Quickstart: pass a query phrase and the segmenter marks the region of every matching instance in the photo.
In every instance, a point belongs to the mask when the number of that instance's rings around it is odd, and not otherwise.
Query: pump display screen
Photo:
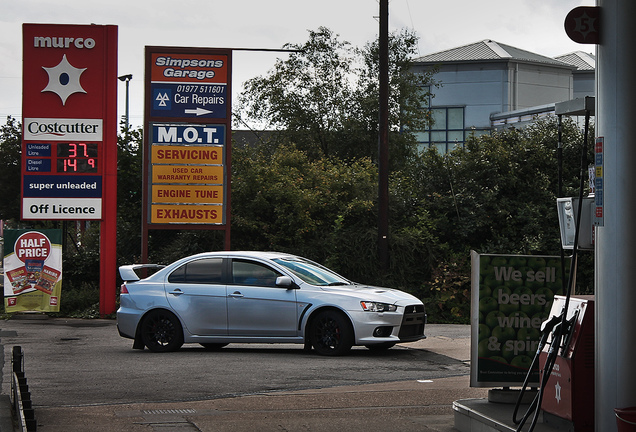
[[[76,173],[97,173],[99,168],[98,147],[98,143],[58,143],[57,147],[56,172],[69,174]]]

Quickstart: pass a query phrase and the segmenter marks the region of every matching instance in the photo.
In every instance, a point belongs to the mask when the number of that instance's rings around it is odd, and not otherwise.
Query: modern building
[[[414,69],[423,71],[437,68],[433,80],[441,85],[429,88],[432,96],[429,104],[434,122],[430,129],[417,134],[421,147],[435,147],[443,154],[462,144],[472,135],[480,135],[501,127],[520,126],[542,116],[554,114],[554,104],[575,98],[594,95],[594,72],[595,60],[592,55],[579,52],[551,58],[490,40],[483,40],[478,42],[424,56],[414,60]]]
[[[567,63],[576,67],[576,68],[573,72],[573,99],[582,99],[587,96],[595,96],[595,73],[596,59],[594,55],[579,51],[558,56],[554,59]]]

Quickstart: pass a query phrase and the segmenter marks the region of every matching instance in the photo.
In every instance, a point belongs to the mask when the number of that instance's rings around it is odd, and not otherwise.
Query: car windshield
[[[324,267],[310,261],[297,258],[276,258],[273,261],[289,270],[305,282],[313,285],[324,286],[349,285],[352,283],[339,275]]]

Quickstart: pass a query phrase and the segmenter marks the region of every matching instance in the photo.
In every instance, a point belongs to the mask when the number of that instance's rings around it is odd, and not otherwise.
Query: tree
[[[413,132],[423,130],[431,124],[428,102],[431,96],[429,88],[438,85],[433,78],[436,68],[432,68],[424,72],[414,73],[412,69],[412,59],[417,52],[418,38],[414,33],[408,30],[403,30],[389,35],[389,126],[391,131],[389,139],[390,164],[392,169],[400,169],[405,163],[409,163],[417,153],[417,144]],[[379,40],[374,40],[358,51],[365,67],[359,68],[354,107],[359,111],[354,118],[358,119],[357,123],[347,125],[354,130],[359,130],[359,135],[366,137],[358,143],[352,133],[353,146],[357,143],[359,147],[351,155],[361,154],[370,155],[376,160],[378,129],[379,107]]]
[[[423,207],[412,207],[402,197],[413,194],[413,183],[400,171],[391,176],[393,223],[389,243],[393,251],[389,274],[382,273],[377,265],[377,168],[368,157],[352,161],[323,157],[316,159],[291,145],[280,145],[272,149],[267,146],[234,148],[232,170],[232,244],[235,249],[275,250],[301,255],[325,264],[346,277],[358,282],[397,288],[416,294],[421,294],[424,282],[430,279],[436,257],[440,256],[438,243],[430,217]]]
[[[328,29],[323,27],[309,33],[309,40],[304,44],[288,44],[284,47],[293,51],[286,60],[278,60],[273,69],[266,76],[256,77],[246,82],[244,91],[240,95],[238,112],[245,115],[244,122],[252,121],[277,130],[279,142],[292,143],[315,159],[321,156],[336,157],[348,160],[365,157],[377,160],[378,135],[378,53],[377,42],[370,43],[364,49],[355,49]],[[404,31],[390,36],[391,113],[390,122],[393,133],[390,140],[394,166],[399,166],[415,152],[415,140],[409,131],[421,129],[428,120],[425,108],[429,94],[426,89],[431,83],[431,75],[414,74],[409,70],[410,59],[416,47],[417,39],[414,34]]]
[[[122,123],[117,144],[118,148],[117,157],[118,172],[117,185],[117,202],[118,210],[117,215],[118,257],[121,264],[128,264],[132,262],[140,262],[141,245],[142,189],[142,174],[143,170],[142,151],[142,129],[126,130]]]
[[[361,159],[349,164],[330,158],[311,159],[306,153],[290,145],[281,145],[271,154],[266,149],[237,148],[233,149],[232,216],[232,242],[235,248],[242,249],[273,250],[292,252],[323,262],[333,262],[335,246],[349,235],[359,234],[375,224],[374,207],[376,169],[369,159]],[[365,251],[348,249],[349,258],[337,264],[341,269],[345,266],[354,267],[350,262],[362,261],[359,255]]]
[[[465,148],[443,155],[432,149],[422,154],[417,162],[407,166],[399,173],[394,173],[391,191],[394,229],[401,226],[403,230],[424,225],[432,244],[431,276],[423,279],[416,287],[417,295],[425,301],[430,320],[434,322],[466,322],[470,314],[470,266],[469,251],[473,249],[481,253],[526,254],[559,254],[560,238],[556,208],[557,186],[557,130],[556,117],[539,120],[523,129],[508,129],[469,139]],[[583,137],[575,122],[565,119],[563,132],[564,182],[567,197],[578,194],[580,156]],[[577,283],[579,292],[592,292],[589,270],[593,268],[590,256],[584,256],[583,273]],[[592,150],[591,143],[587,143],[588,153]]]
[[[555,118],[541,119],[523,129],[507,129],[477,138],[469,138],[465,148],[456,150],[446,155],[441,155],[432,150],[423,155],[420,168],[413,173],[421,195],[415,197],[417,205],[424,205],[435,218],[440,240],[449,244],[454,251],[464,252],[471,248],[484,253],[556,253],[559,249],[559,236],[556,210],[557,182],[557,127]],[[564,177],[566,189],[571,194],[578,190],[579,156],[583,137],[573,122],[566,120],[564,130],[564,153],[566,160]]]
[[[0,202],[3,204],[0,207],[0,219],[5,221],[9,220],[20,221],[21,173],[21,124],[13,118],[9,116],[6,123],[0,130],[0,184],[3,186],[0,189]]]

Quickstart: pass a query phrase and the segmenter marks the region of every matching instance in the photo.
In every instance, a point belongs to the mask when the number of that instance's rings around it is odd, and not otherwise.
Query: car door
[[[298,334],[297,325],[297,314],[296,289],[290,289],[276,286],[276,279],[283,274],[268,265],[257,261],[245,259],[232,259],[230,269],[231,277],[227,287],[228,298],[227,302],[228,310],[228,334],[238,336],[275,337],[295,336]]]
[[[169,304],[180,317],[185,326],[190,333],[196,335],[227,335],[227,305],[226,286],[223,282],[223,258],[219,257],[196,259],[185,263],[170,274],[165,285],[166,294]]]

